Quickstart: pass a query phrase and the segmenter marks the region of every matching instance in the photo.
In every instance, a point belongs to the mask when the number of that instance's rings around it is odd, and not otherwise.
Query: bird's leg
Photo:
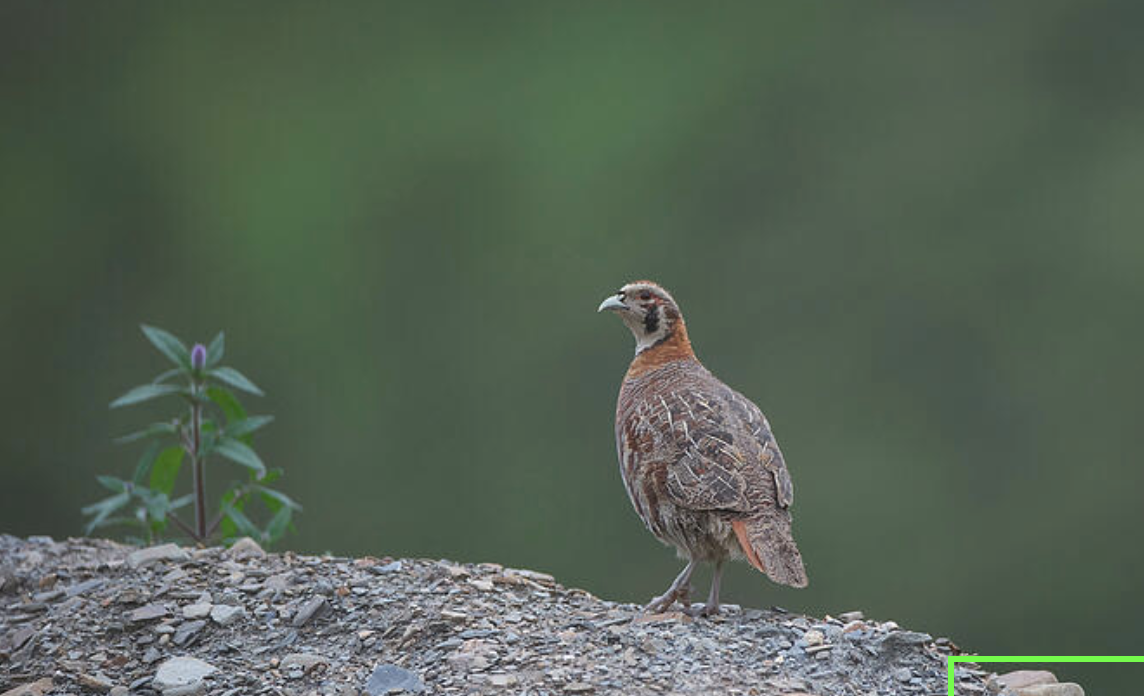
[[[706,604],[697,612],[701,616],[709,616],[718,614],[720,605],[719,596],[720,586],[724,560],[718,560],[715,564],[709,595]]]
[[[653,599],[644,609],[644,613],[656,613],[664,611],[672,606],[677,600],[682,602],[686,608],[690,595],[690,578],[697,562],[692,558],[667,590],[661,595]]]

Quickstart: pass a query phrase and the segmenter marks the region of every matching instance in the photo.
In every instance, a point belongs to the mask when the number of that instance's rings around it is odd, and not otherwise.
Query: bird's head
[[[637,355],[658,345],[666,343],[674,338],[686,343],[687,339],[682,315],[676,302],[667,290],[652,281],[636,281],[625,285],[615,293],[609,296],[599,305],[598,312],[611,311],[617,314],[635,337]]]

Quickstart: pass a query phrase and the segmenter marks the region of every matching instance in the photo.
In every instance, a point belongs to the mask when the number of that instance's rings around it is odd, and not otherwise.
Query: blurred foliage
[[[619,481],[612,436],[613,402],[632,347],[624,329],[593,308],[624,281],[649,276],[671,289],[685,310],[695,347],[710,369],[759,403],[774,425],[796,483],[795,528],[812,581],[807,591],[782,590],[740,565],[724,581],[725,600],[820,613],[854,609],[943,635],[985,654],[1140,654],[1144,471],[1133,454],[1141,418],[1144,182],[1143,6],[1100,2],[848,4],[842,3],[461,3],[170,5],[33,1],[0,4],[0,215],[6,271],[0,275],[4,404],[0,530],[72,535],[91,475],[120,461],[105,437],[127,423],[103,404],[150,359],[132,335],[137,320],[202,330],[219,323],[243,331],[237,362],[258,364],[282,427],[262,453],[292,472],[286,491],[306,490],[307,522],[294,542],[299,550],[491,560],[538,568],[606,597],[642,602],[668,584],[679,564],[640,527]]]
[[[175,335],[157,327],[142,325],[141,330],[152,345],[173,365],[149,382],[133,388],[109,404],[114,408],[142,404],[159,398],[177,397],[186,403],[184,415],[163,420],[116,439],[121,444],[148,442],[130,480],[102,474],[95,479],[114,494],[80,510],[89,520],[84,529],[85,535],[106,527],[126,527],[134,531],[126,539],[136,543],[155,543],[163,539],[171,524],[192,543],[211,543],[219,535],[227,544],[246,535],[265,545],[276,543],[292,526],[293,513],[302,508],[287,495],[268,486],[282,474],[281,468],[268,469],[252,446],[253,433],[272,422],[273,416],[249,415],[232,389],[260,396],[264,393],[240,371],[219,364],[225,353],[225,335],[220,331],[208,346],[197,343],[190,349]],[[206,482],[208,469],[212,477],[221,472],[206,462],[213,454],[247,469],[247,481],[231,481],[223,486],[218,512],[210,519]],[[191,493],[171,499],[185,458],[191,470]],[[264,525],[257,525],[250,516],[256,500],[270,517]],[[193,518],[181,519],[178,510],[193,505]]]

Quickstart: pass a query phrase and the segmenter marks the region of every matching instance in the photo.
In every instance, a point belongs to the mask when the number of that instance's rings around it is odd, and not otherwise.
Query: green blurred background
[[[641,527],[620,484],[612,432],[614,401],[633,343],[615,317],[595,315],[596,304],[625,281],[648,276],[670,287],[684,309],[699,357],[768,413],[794,474],[796,531],[812,581],[807,591],[782,590],[741,564],[725,580],[725,600],[823,614],[852,609],[944,636],[983,654],[1140,654],[1144,474],[1135,451],[1141,430],[1144,269],[1144,5],[1063,2],[859,4],[428,3],[187,5],[35,2],[0,3],[1,461],[0,532],[65,536],[81,533],[80,507],[100,496],[95,473],[129,474],[139,450],[109,440],[167,411],[163,404],[109,412],[109,400],[164,368],[137,328],[151,322],[193,341],[227,330],[229,360],[268,392],[249,407],[278,416],[256,443],[305,510],[284,546],[302,551],[487,560],[545,570],[608,599],[643,601],[664,589],[680,564]],[[1098,693],[1141,671],[1059,668]],[[239,472],[216,461],[215,484]]]

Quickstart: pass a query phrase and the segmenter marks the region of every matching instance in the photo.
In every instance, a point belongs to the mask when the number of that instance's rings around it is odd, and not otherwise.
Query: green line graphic
[[[947,661],[948,689],[948,696],[955,696],[955,663],[961,662],[972,663],[998,662],[1005,663],[1109,663],[1139,663],[1144,662],[1144,656],[983,656],[962,655],[958,656],[948,656]]]

